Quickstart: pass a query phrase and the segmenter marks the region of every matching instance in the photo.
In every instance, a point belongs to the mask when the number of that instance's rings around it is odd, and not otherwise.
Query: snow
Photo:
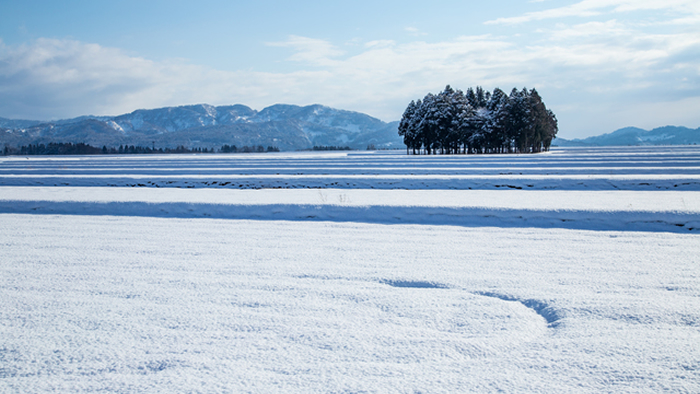
[[[79,211],[84,214],[170,217],[189,218],[203,217],[232,219],[309,220],[344,222],[442,224],[474,226],[558,227],[582,229],[651,231],[700,232],[700,192],[646,191],[562,191],[474,190],[467,193],[457,190],[413,190],[310,189],[255,190],[150,188],[60,187],[44,188],[34,187],[5,187],[0,199],[0,213],[69,214]]]
[[[206,104],[202,104],[202,107],[205,111],[206,115],[210,118],[212,118],[212,124],[216,124],[217,110],[214,106]]]
[[[122,134],[126,134],[126,131],[116,122],[112,120],[108,120],[107,122],[106,120],[107,125],[114,129],[115,130],[121,132]]]
[[[638,136],[639,141],[646,142],[656,142],[671,139],[675,137],[674,135],[670,135],[666,133],[658,135],[643,136]]]
[[[270,155],[59,157],[0,158],[0,392],[636,392],[700,392],[700,234],[700,191],[690,186],[682,190],[668,182],[699,176],[700,149],[680,148],[558,150],[546,155],[465,157],[408,157],[394,153],[290,153]],[[485,183],[478,190],[451,189],[462,177],[519,167],[508,176],[511,182],[534,181],[533,190],[518,190]],[[211,184],[225,176],[284,180],[301,188],[264,189],[231,187]],[[316,182],[310,175],[365,179],[360,186],[300,189]],[[144,187],[109,186],[111,181],[143,176]],[[382,175],[401,181],[402,188],[378,188]],[[150,176],[175,183],[147,186]],[[187,188],[182,179],[197,179],[196,188]],[[38,186],[36,176],[56,184]],[[423,168],[423,181],[410,175]]]

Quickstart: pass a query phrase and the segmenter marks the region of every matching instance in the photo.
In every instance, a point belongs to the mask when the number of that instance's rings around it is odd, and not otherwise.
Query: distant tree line
[[[50,143],[46,144],[31,144],[15,148],[6,145],[1,153],[6,156],[11,155],[84,155],[107,154],[172,154],[195,153],[241,153],[264,152],[280,152],[279,148],[271,146],[265,148],[261,145],[253,146],[245,146],[238,148],[234,145],[223,145],[220,149],[210,148],[188,148],[182,145],[172,148],[157,148],[129,145],[121,145],[117,148],[104,146],[101,149],[84,143]]]
[[[110,149],[103,145],[102,152],[104,154],[145,154],[168,153],[208,153],[208,149],[197,148],[189,149],[182,145],[180,145],[175,148],[157,148],[129,145],[121,145],[117,148],[111,147]]]
[[[68,155],[80,155],[101,154],[102,150],[96,147],[91,146],[87,144],[81,143],[74,144],[70,143],[49,143],[47,144],[32,144],[16,148],[12,148],[6,145],[3,151],[3,155]]]
[[[339,151],[352,150],[350,147],[346,146],[313,146],[312,150],[315,151]]]
[[[453,89],[448,85],[445,90],[437,94],[428,93],[422,100],[411,101],[406,109],[398,126],[398,134],[403,137],[408,152],[432,154],[525,153],[534,153],[548,150],[558,131],[558,124],[555,114],[547,108],[536,90],[518,90],[514,88],[509,95],[497,88],[492,93],[484,90],[480,87],[467,89],[466,93]]]
[[[244,146],[239,148],[234,145],[223,145],[218,152],[223,153],[251,153],[258,152],[256,153],[271,152],[280,152],[279,148],[271,146],[265,148],[261,145],[253,146]]]

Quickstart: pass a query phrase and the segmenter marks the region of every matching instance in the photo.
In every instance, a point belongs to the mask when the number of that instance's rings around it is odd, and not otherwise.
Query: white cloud
[[[413,36],[425,36],[428,34],[424,32],[423,32],[419,29],[415,27],[406,27],[404,30]]]
[[[328,41],[292,35],[285,42],[275,42],[267,43],[268,46],[292,48],[296,52],[288,60],[308,63],[319,66],[331,66],[336,64],[336,60],[331,59],[345,54]]]
[[[673,11],[683,15],[693,15],[697,16],[700,12],[700,3],[696,0],[584,0],[567,6],[554,8],[541,11],[526,13],[520,16],[513,17],[501,18],[485,22],[485,24],[517,24],[548,19],[555,19],[567,17],[590,17],[603,14],[631,12],[636,11],[665,10]]]
[[[367,48],[375,48],[390,47],[396,45],[395,41],[391,40],[375,40],[373,41],[367,42],[364,46]]]
[[[13,46],[0,45],[0,116],[16,118],[51,119],[70,117],[87,114],[114,115],[144,108],[205,102],[215,104],[243,103],[255,106],[266,105],[287,99],[300,99],[298,92],[307,90],[311,85],[328,79],[329,73],[324,71],[278,74],[244,71],[223,71],[175,60],[158,62],[131,56],[118,49],[68,40],[39,39],[30,45]],[[300,56],[299,61],[317,61],[312,57]]]
[[[548,106],[558,113],[563,136],[573,137],[592,129],[607,133],[607,125],[618,125],[611,119],[616,116],[620,123],[642,105],[651,108],[655,102],[684,104],[672,114],[691,110],[688,103],[696,103],[700,95],[699,36],[691,32],[645,34],[617,20],[590,22],[572,26],[560,25],[542,31],[542,38],[527,46],[519,46],[509,38],[489,35],[465,36],[446,41],[397,43],[389,40],[372,41],[352,46],[355,52],[349,54],[328,41],[291,35],[286,41],[268,45],[292,50],[286,59],[299,71],[271,73],[220,70],[176,60],[159,62],[128,55],[121,50],[77,41],[41,39],[28,45],[10,46],[0,43],[0,116],[16,118],[45,119],[92,114],[120,114],[143,108],[200,103],[217,105],[239,103],[259,109],[275,103],[305,104],[320,103],[334,107],[364,112],[388,120],[398,120],[408,101],[443,88],[447,84],[464,89],[477,84],[487,88],[537,87]],[[700,116],[693,112],[678,119],[695,120],[700,126]],[[596,110],[608,117],[596,116]],[[600,108],[617,108],[613,112]]]
[[[538,32],[548,34],[553,41],[560,42],[568,42],[575,39],[598,37],[603,37],[608,41],[614,37],[635,35],[632,31],[620,23],[616,19],[603,22],[591,22],[570,26],[562,24],[557,25],[554,29],[539,29]]]

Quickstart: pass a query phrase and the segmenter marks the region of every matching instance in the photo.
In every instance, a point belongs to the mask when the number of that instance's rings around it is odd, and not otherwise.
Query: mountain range
[[[223,145],[276,147],[284,151],[307,149],[317,146],[347,146],[354,149],[364,149],[370,145],[380,148],[405,148],[402,138],[398,136],[398,122],[385,122],[362,113],[336,109],[316,104],[307,106],[277,104],[258,111],[244,105],[216,106],[201,104],[188,106],[168,107],[148,110],[144,109],[117,116],[85,116],[57,121],[15,120],[0,118],[0,147],[59,142],[84,143],[97,147],[116,147],[120,145],[153,146],[157,148],[174,148],[181,145],[190,148],[218,148]],[[607,134],[580,139],[555,138],[553,146],[684,145],[700,143],[700,129],[675,126],[665,126],[649,130],[633,127],[626,127]]]
[[[700,143],[700,128],[692,129],[686,127],[672,126],[665,126],[649,130],[633,127],[622,128],[610,133],[590,137],[583,139],[574,139],[570,140],[559,138],[554,140],[553,145],[565,147],[566,146],[615,146],[638,145],[683,145],[696,144]]]
[[[397,132],[398,122],[387,123],[365,114],[331,108],[320,105],[302,106],[279,104],[256,111],[244,105],[218,106],[200,104],[196,105],[140,110],[117,116],[83,116],[67,120],[49,121],[15,120],[0,118],[0,146],[16,146],[57,142],[85,143],[97,147],[116,147],[120,145],[153,146],[157,148],[173,148],[180,145],[189,148],[218,148],[225,144],[239,146],[272,146],[284,151],[306,149],[316,146],[346,146],[356,149],[364,149],[370,145],[380,148],[404,148],[403,143]]]

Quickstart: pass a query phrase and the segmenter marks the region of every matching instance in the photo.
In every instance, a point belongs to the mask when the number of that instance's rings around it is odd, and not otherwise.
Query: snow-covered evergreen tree
[[[500,89],[496,87],[487,104],[488,115],[485,126],[488,130],[489,137],[489,144],[492,150],[496,153],[502,153],[507,150],[509,151],[510,142],[506,133],[508,96]]]
[[[439,145],[438,137],[439,123],[441,118],[438,97],[429,92],[424,98],[419,112],[420,116],[418,127],[418,129],[424,149],[425,148],[428,155],[432,154]]]
[[[415,101],[411,101],[406,109],[398,126],[398,134],[403,137],[404,143],[407,148],[407,155],[410,148],[414,148],[414,154],[415,152],[415,140],[414,142],[415,134],[414,130],[416,128],[413,124],[415,116],[420,106],[420,100],[418,100],[418,105]]]

